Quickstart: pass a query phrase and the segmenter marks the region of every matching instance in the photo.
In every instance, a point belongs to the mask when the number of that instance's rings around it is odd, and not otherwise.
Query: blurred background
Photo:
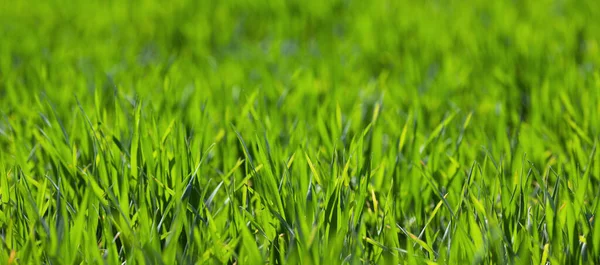
[[[231,113],[241,112],[237,105],[243,106],[255,91],[273,120],[281,119],[283,114],[316,115],[320,106],[331,113],[338,103],[343,113],[351,113],[359,101],[363,109],[358,111],[357,118],[369,116],[376,102],[381,102],[389,115],[405,115],[412,107],[423,131],[431,131],[449,111],[475,112],[484,132],[493,138],[525,121],[530,124],[544,124],[547,130],[570,132],[570,128],[563,129],[565,112],[588,135],[598,135],[600,106],[600,80],[597,69],[600,58],[600,5],[598,1],[390,1],[386,0],[364,1],[339,0],[274,1],[58,1],[1,1],[0,6],[0,111],[6,119],[38,118],[35,102],[50,100],[59,117],[77,110],[76,98],[87,111],[113,105],[116,97],[126,99],[133,104],[122,106],[130,111],[137,99],[148,99],[148,107],[157,112],[179,113],[190,126],[197,123],[197,111],[208,104],[223,111],[211,111],[211,122],[222,127],[233,121]],[[366,124],[354,123],[352,129],[358,130]],[[67,124],[72,117],[61,117]],[[394,131],[400,125],[388,125]],[[104,108],[109,115],[114,108]]]

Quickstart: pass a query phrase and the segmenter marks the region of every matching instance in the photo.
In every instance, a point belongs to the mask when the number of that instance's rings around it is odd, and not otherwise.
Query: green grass
[[[347,1],[63,1],[43,1],[0,1],[0,264],[294,264],[600,264],[600,222],[595,221],[600,205],[600,154],[597,150],[600,137],[600,1]]]

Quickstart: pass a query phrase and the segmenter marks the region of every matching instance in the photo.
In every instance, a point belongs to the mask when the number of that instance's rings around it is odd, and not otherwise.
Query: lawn
[[[323,0],[124,1],[0,0],[0,264],[535,264],[600,264],[600,223],[595,220],[600,210],[600,68],[600,1],[532,0],[485,1]]]

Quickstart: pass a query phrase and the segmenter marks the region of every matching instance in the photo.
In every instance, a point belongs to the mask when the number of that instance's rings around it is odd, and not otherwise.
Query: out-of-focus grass
[[[600,264],[600,224],[595,222],[600,188],[600,155],[596,150],[600,129],[600,47],[600,7],[597,1],[251,1],[1,1],[0,6],[0,264],[194,264],[217,263],[258,264],[338,264],[342,263],[427,264],[499,263],[510,264]]]

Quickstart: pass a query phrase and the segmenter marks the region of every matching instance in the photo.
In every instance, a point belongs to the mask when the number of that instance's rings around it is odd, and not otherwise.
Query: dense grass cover
[[[600,222],[595,221],[600,205],[600,155],[596,150],[600,132],[600,6],[597,1],[356,1],[352,0],[260,1],[49,1],[0,1],[0,264],[399,264],[600,264]]]

